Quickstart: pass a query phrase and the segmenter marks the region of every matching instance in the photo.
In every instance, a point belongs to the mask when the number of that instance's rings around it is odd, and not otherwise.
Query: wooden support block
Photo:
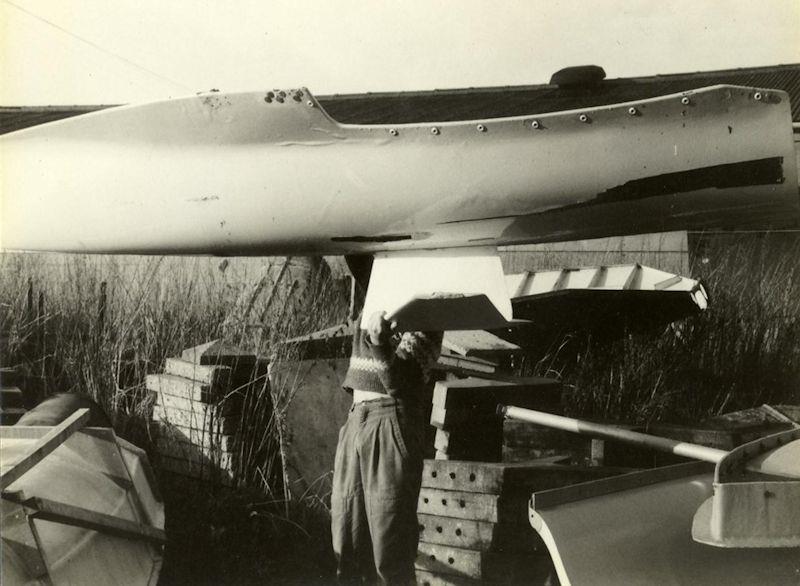
[[[450,458],[448,454],[439,450],[438,449],[435,453],[435,460],[449,460]]]
[[[587,467],[565,466],[548,463],[487,463],[452,460],[445,461],[425,459],[422,478],[422,487],[428,488],[498,495],[515,490],[533,491],[559,487],[620,474],[628,470],[603,467]]]
[[[468,579],[505,583],[535,583],[542,580],[543,575],[549,574],[552,567],[549,556],[545,554],[509,554],[478,551],[422,542],[420,541],[415,565],[415,569],[439,575],[446,574]]]
[[[165,373],[169,375],[174,375],[212,386],[228,386],[232,372],[230,367],[219,365],[203,365],[178,358],[167,358],[165,365]]]
[[[527,523],[527,504],[530,494],[526,492],[505,496],[468,492],[443,490],[422,487],[420,491],[417,509],[418,513],[497,523],[510,523],[523,524]]]
[[[531,553],[544,550],[545,546],[537,532],[528,524],[505,524],[425,514],[418,514],[418,521],[420,528],[419,539],[424,542],[482,551],[491,551],[513,553]]]

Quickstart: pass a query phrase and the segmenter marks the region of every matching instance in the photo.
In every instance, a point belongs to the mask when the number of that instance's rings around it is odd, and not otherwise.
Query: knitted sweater
[[[395,398],[413,400],[421,398],[425,386],[429,381],[431,368],[437,361],[441,350],[442,332],[406,332],[381,344],[373,344],[368,333],[357,324],[354,334],[352,351],[348,370],[342,386],[350,392],[355,389],[386,394]]]

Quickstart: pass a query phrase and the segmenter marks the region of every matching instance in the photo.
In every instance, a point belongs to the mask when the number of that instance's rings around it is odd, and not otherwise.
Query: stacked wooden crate
[[[450,584],[503,583],[545,584],[555,576],[549,554],[538,535],[529,525],[527,505],[531,492],[604,477],[615,472],[600,467],[590,468],[570,467],[544,463],[512,464],[457,461],[426,460],[418,505],[418,516],[420,535],[416,565],[418,583],[427,586]]]
[[[152,418],[157,427],[156,445],[162,469],[179,475],[202,479],[215,478],[226,484],[232,483],[236,467],[236,435],[239,429],[245,397],[251,388],[265,385],[266,363],[251,353],[247,353],[218,341],[214,341],[184,351],[180,358],[167,358],[164,374],[147,376],[147,388],[156,395]]]
[[[503,420],[495,414],[498,402],[523,407],[547,410],[558,410],[560,403],[560,384],[555,380],[537,377],[504,380],[491,380],[474,378],[440,381],[435,384],[430,422],[436,429],[435,446],[437,459],[446,460],[450,459],[493,462],[501,461],[503,446]]]

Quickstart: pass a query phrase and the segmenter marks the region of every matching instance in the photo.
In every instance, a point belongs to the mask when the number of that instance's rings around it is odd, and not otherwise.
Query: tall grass
[[[693,260],[692,276],[702,280],[712,295],[710,307],[701,314],[667,326],[655,333],[628,333],[619,339],[611,340],[598,335],[575,335],[556,341],[547,353],[530,369],[538,373],[560,376],[567,386],[566,407],[572,413],[600,418],[644,422],[660,420],[678,423],[695,422],[720,413],[753,407],[765,403],[800,403],[800,238],[777,235],[754,235],[712,240]]]

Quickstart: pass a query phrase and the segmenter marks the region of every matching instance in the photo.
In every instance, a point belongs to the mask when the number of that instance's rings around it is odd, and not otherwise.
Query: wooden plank
[[[418,521],[420,528],[419,539],[424,542],[482,551],[494,551],[512,553],[530,553],[543,550],[544,544],[536,531],[528,524],[505,524],[418,513]]]
[[[158,428],[158,433],[173,441],[178,441],[198,446],[204,449],[218,449],[224,452],[233,452],[235,436],[228,434],[222,434],[222,425],[216,426],[218,428],[212,431],[207,428],[190,427],[179,425],[174,422],[162,422],[157,422]]]
[[[417,509],[418,513],[497,523],[513,523],[522,524],[527,522],[527,493],[505,496],[468,492],[442,490],[422,487],[420,491]]]
[[[500,495],[504,492],[524,490],[529,492],[558,487],[621,474],[630,470],[602,467],[588,467],[568,466],[534,461],[522,463],[486,463],[454,460],[444,461],[425,459],[422,478],[422,486],[428,488]]]
[[[472,373],[485,374],[490,374],[495,372],[497,368],[497,364],[475,357],[465,357],[449,354],[441,353],[437,361],[437,367],[446,370],[465,370]]]
[[[448,381],[440,381],[435,384],[433,396],[433,405],[445,409],[470,407],[489,408],[494,412],[494,406],[499,403],[538,405],[557,404],[560,400],[561,384],[553,379],[537,377],[520,378],[513,382],[473,378]]]
[[[214,387],[217,386],[227,386],[230,380],[232,370],[229,366],[215,365],[202,365],[195,362],[184,360],[180,358],[167,358],[165,362],[165,374],[178,376]]]
[[[5,490],[12,484],[61,445],[69,437],[84,426],[88,422],[90,415],[89,409],[84,408],[76,411],[61,423],[55,426],[32,446],[31,451],[20,460],[16,462],[0,476],[0,490]]]
[[[686,464],[681,464],[648,470],[623,474],[612,477],[557,488],[534,492],[530,500],[531,509],[538,510],[595,497],[637,488],[689,476],[701,474],[705,472],[712,473],[715,465],[704,462],[691,462]]]
[[[487,359],[499,356],[506,356],[511,353],[520,351],[521,347],[484,330],[461,330],[445,332],[442,344],[443,348],[450,350],[463,356],[475,356]]]
[[[211,411],[190,411],[162,406],[156,404],[153,408],[153,419],[160,422],[175,424],[184,427],[200,429],[218,429],[226,434],[230,434],[234,433],[239,423],[239,417],[227,417],[219,415]]]
[[[508,554],[476,551],[443,545],[419,542],[415,569],[441,575],[446,574],[468,579],[494,581],[504,583],[524,583],[529,580],[536,581],[537,577],[549,571],[549,556],[538,554]]]
[[[210,384],[203,383],[179,376],[168,374],[155,374],[146,376],[146,388],[158,394],[168,394],[177,397],[183,398],[187,401],[194,401],[200,403],[214,403],[219,399],[221,394],[218,389],[213,389]]]
[[[156,394],[156,404],[166,407],[201,413],[212,411],[217,414],[225,416],[236,415],[241,409],[243,402],[243,396],[237,393],[232,393],[226,398],[215,401],[204,402],[182,395],[177,395],[164,391],[158,391]]]
[[[159,545],[166,543],[166,532],[162,529],[142,524],[99,512],[38,497],[30,497],[20,502],[28,512],[28,516],[33,518],[87,529],[130,539],[140,539]],[[4,492],[2,497],[17,503],[17,493],[9,494]]]

